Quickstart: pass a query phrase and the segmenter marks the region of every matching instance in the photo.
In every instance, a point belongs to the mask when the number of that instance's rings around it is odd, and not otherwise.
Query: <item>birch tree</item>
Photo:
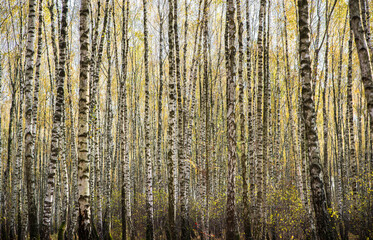
[[[43,214],[43,223],[41,229],[41,235],[42,239],[50,239],[50,230],[52,214],[52,208],[54,200],[55,178],[56,171],[56,167],[58,160],[59,155],[62,148],[63,141],[62,136],[62,125],[64,110],[64,83],[66,74],[65,72],[66,52],[67,24],[68,1],[64,0],[63,3],[63,10],[61,26],[61,35],[59,39],[59,55],[58,73],[56,76],[56,86],[57,90],[56,101],[55,107],[53,115],[53,122],[51,142],[51,155],[49,165],[47,182],[48,182],[46,193],[44,201]]]
[[[149,240],[154,239],[153,226],[153,179],[152,164],[150,144],[150,133],[149,110],[149,62],[148,58],[149,50],[148,39],[147,16],[147,1],[143,0],[144,18],[144,51],[145,73],[145,133],[145,150],[146,172],[146,202],[147,222],[146,239]]]
[[[84,239],[89,239],[91,235],[91,215],[90,202],[89,179],[90,178],[89,171],[88,148],[88,89],[87,89],[89,81],[88,73],[90,61],[89,54],[89,39],[88,17],[90,0],[82,0],[80,7],[80,64],[79,87],[79,109],[78,132],[78,175],[79,197],[78,233],[79,238]]]
[[[235,112],[234,108],[235,102],[236,80],[236,74],[235,70],[236,66],[235,57],[236,53],[235,44],[236,29],[235,22],[235,8],[233,0],[228,0],[226,7],[227,14],[226,17],[227,37],[225,41],[226,49],[226,53],[227,62],[226,60],[227,83],[227,129],[228,151],[228,176],[227,183],[228,181],[227,190],[227,209],[226,218],[227,224],[226,239],[238,239],[238,235],[236,227],[235,204],[235,178],[234,180],[236,163],[236,133]]]
[[[168,0],[169,11],[168,20],[168,30],[169,52],[169,73],[168,86],[169,118],[167,136],[167,155],[168,177],[168,233],[171,240],[176,239],[175,224],[175,217],[174,206],[175,202],[174,177],[174,165],[176,156],[175,151],[176,144],[174,140],[176,137],[176,101],[175,76],[174,72],[175,70],[174,35],[174,0]]]
[[[305,136],[307,140],[308,150],[308,156],[310,163],[310,176],[312,197],[312,201],[315,213],[317,234],[320,239],[335,239],[333,228],[329,215],[327,211],[325,189],[323,179],[323,170],[320,161],[320,153],[316,131],[315,105],[312,97],[311,84],[311,78],[310,57],[309,48],[310,44],[309,35],[309,28],[308,24],[309,20],[308,7],[308,0],[298,0],[298,12],[299,20],[298,18],[299,37],[300,35],[299,44],[300,68],[302,87],[302,108],[305,127]]]
[[[30,231],[30,238],[31,240],[39,238],[39,228],[37,218],[37,213],[35,192],[34,169],[34,162],[35,158],[34,151],[34,143],[35,137],[33,133],[33,126],[32,117],[33,113],[32,104],[32,83],[34,66],[33,61],[34,54],[35,26],[36,1],[30,0],[29,3],[28,25],[27,34],[27,43],[26,47],[25,68],[25,104],[25,148],[25,172],[27,188],[28,216],[29,225]]]

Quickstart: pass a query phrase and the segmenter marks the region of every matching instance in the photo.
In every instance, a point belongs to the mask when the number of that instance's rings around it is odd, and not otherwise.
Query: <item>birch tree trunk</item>
[[[352,163],[352,166],[356,166],[356,153],[355,146],[354,125],[353,100],[352,96],[353,92],[352,87],[353,89],[352,68],[352,54],[353,34],[351,29],[349,32],[350,39],[349,37],[348,48],[348,59],[347,82],[347,103],[348,127],[349,129],[347,130],[348,134],[348,144],[349,162]],[[354,197],[357,194],[356,181],[355,179],[352,179],[352,187]],[[348,234],[348,225],[347,221],[347,217],[343,220],[345,224],[345,236],[347,232]]]
[[[186,140],[184,143],[187,150],[185,155],[185,159],[192,159],[193,157],[192,146],[193,125],[196,124],[195,116],[196,96],[195,98],[197,79],[197,62],[199,58],[201,45],[199,43],[201,37],[200,24],[198,24],[195,33],[194,47],[189,79],[189,83],[188,92],[186,93],[189,97],[187,102],[184,106],[184,113],[185,115],[184,124],[187,124],[186,131]],[[182,224],[182,239],[191,239],[191,234],[189,222],[188,201],[188,196],[185,196],[184,202],[182,202],[182,209],[183,213],[185,208],[186,215],[183,215]],[[183,189],[187,195],[189,192],[190,168],[190,164],[186,162],[186,178],[184,179],[185,183],[185,189]],[[200,0],[198,8],[198,15],[197,19],[200,20],[202,0],[201,2]],[[186,53],[186,45],[184,45],[185,49],[184,54],[184,63],[185,65]],[[184,75],[186,75],[186,66],[184,66]],[[187,35],[187,32],[185,32],[185,40]],[[188,9],[186,6],[186,11]],[[187,25],[187,22],[184,23]],[[187,30],[187,27],[184,28]]]
[[[90,219],[91,215],[90,202],[89,179],[89,169],[88,148],[88,89],[89,78],[88,76],[90,60],[89,49],[89,35],[88,20],[90,0],[82,0],[80,7],[80,66],[79,89],[79,117],[78,124],[79,128],[78,133],[78,175],[79,197],[78,233],[79,239],[90,239],[91,233],[91,223]]]
[[[270,0],[266,5],[265,18],[263,26],[264,27],[263,38],[264,39],[263,44],[264,49],[263,54],[263,69],[259,71],[263,71],[263,130],[262,128],[263,134],[262,138],[263,152],[263,166],[262,172],[263,174],[262,179],[263,177],[262,192],[261,215],[263,223],[261,227],[261,234],[262,238],[265,238],[267,234],[267,226],[266,222],[267,218],[266,214],[267,214],[266,210],[267,208],[266,204],[267,198],[267,167],[269,142],[268,141],[268,122],[269,122],[268,118],[270,106],[267,106],[271,103],[268,99],[270,95],[269,76],[268,70],[269,66],[268,56],[269,46],[269,29],[270,11],[269,13],[270,7]]]
[[[61,35],[59,39],[59,54],[58,75],[56,75],[56,82],[57,92],[54,112],[53,115],[53,122],[51,142],[51,153],[49,165],[48,169],[47,186],[46,194],[44,199],[43,216],[43,220],[41,228],[41,239],[49,240],[50,236],[50,230],[52,214],[52,208],[54,201],[55,177],[56,171],[56,167],[62,146],[63,136],[61,132],[61,128],[63,119],[64,109],[64,92],[65,70],[66,54],[67,22],[67,18],[68,4],[67,0],[64,0],[63,4],[61,28]]]
[[[343,111],[341,102],[342,96],[341,88],[342,76],[343,56],[344,48],[344,39],[346,30],[347,14],[346,19],[340,40],[340,50],[339,57],[337,83],[338,95],[333,97],[335,98],[334,102],[335,106],[334,107],[335,125],[337,132],[338,154],[337,159],[337,177],[336,175],[337,189],[336,194],[337,200],[338,212],[341,217],[338,219],[341,236],[343,235],[344,229],[343,231],[344,225],[343,227],[344,210],[343,212],[345,202],[344,197],[344,183],[342,174],[346,159],[343,150],[344,139],[341,134],[347,130],[343,128],[343,122],[342,117]],[[336,94],[334,90],[334,95]]]
[[[316,116],[311,87],[311,65],[309,49],[310,44],[309,33],[309,29],[308,0],[298,0],[299,32],[300,39],[299,44],[300,68],[302,87],[302,101],[303,115],[305,126],[305,136],[307,140],[308,150],[308,155],[310,162],[310,174],[312,197],[312,201],[316,217],[316,228],[318,237],[324,240],[335,239],[335,236],[329,214],[327,209],[324,182],[323,181],[323,171],[320,162],[320,153],[316,129]]]
[[[262,216],[263,192],[263,171],[264,157],[263,155],[265,146],[263,146],[263,114],[266,114],[262,111],[263,103],[263,82],[264,78],[263,69],[263,58],[264,54],[263,45],[263,25],[265,13],[266,0],[260,0],[259,18],[259,22],[257,43],[258,47],[258,82],[257,88],[256,125],[256,133],[258,145],[256,154],[257,160],[256,172],[257,192],[255,211],[256,211],[256,217],[259,221],[259,235],[262,228],[262,224],[261,222],[264,216]]]
[[[109,13],[109,0],[106,0],[105,13],[103,23],[103,30],[100,37],[94,44],[99,40],[98,47],[96,50],[96,55],[92,55],[95,57],[95,64],[91,65],[94,67],[92,77],[92,92],[90,92],[90,104],[92,137],[91,152],[94,164],[95,164],[96,201],[97,215],[97,219],[95,219],[97,222],[96,229],[97,227],[97,232],[100,238],[103,238],[102,206],[102,200],[101,195],[103,191],[102,189],[103,183],[103,179],[101,179],[102,171],[103,161],[100,161],[100,147],[102,142],[100,141],[99,136],[100,129],[99,123],[100,115],[99,106],[100,108],[99,99],[100,95],[97,91],[99,86],[99,77],[101,66],[103,51],[103,47],[105,40]],[[97,26],[99,23],[99,16],[96,24]],[[100,8],[97,9],[100,11]]]
[[[174,0],[168,0],[169,12],[168,36],[169,40],[169,81],[168,85],[169,91],[168,101],[169,107],[169,113],[167,141],[168,176],[168,233],[170,237],[170,240],[176,240],[175,217],[175,208],[174,175],[174,165],[176,156],[175,152],[176,142],[173,140],[177,138],[176,129],[176,100],[175,77],[175,69],[174,36]]]
[[[42,37],[42,28],[44,23],[43,18],[43,1],[39,0],[38,21],[38,31],[37,50],[35,67],[36,67],[35,71],[33,101],[33,121],[34,125],[33,132],[34,136],[36,137],[38,121],[37,122],[39,103],[39,96],[40,68],[41,64],[43,40]],[[36,187],[40,189],[38,199],[38,207],[39,225],[42,225],[42,215],[43,211],[42,209],[44,194],[41,190],[41,186],[43,185],[44,178],[40,177],[39,185],[38,183]],[[35,146],[36,150],[35,152],[35,156],[39,155],[38,154],[38,145],[39,141],[36,139]],[[35,170],[35,172],[41,172],[41,165],[42,151],[40,154],[40,160],[39,171]],[[37,163],[37,156],[36,161]],[[40,137],[40,131],[39,134]]]
[[[152,162],[150,144],[150,132],[149,109],[149,62],[148,58],[149,52],[148,38],[147,17],[147,0],[143,0],[144,20],[144,51],[145,73],[145,114],[144,118],[145,126],[145,146],[146,178],[146,235],[146,239],[150,240],[154,239],[153,220],[153,183]]]
[[[175,190],[174,194],[175,198],[174,211],[176,217],[179,193],[179,181],[178,175],[183,173],[178,172],[178,167],[181,163],[182,166],[183,149],[182,146],[183,146],[182,123],[182,115],[183,110],[182,105],[181,86],[180,59],[180,53],[178,27],[178,0],[174,0],[173,13],[174,42],[175,52],[175,73],[177,101],[176,105],[177,109],[176,128],[175,127],[176,133],[176,137],[177,135],[175,146],[176,155],[174,161],[174,186]]]
[[[244,91],[243,68],[244,55],[243,44],[243,22],[241,16],[241,0],[236,0],[237,11],[238,33],[239,54],[238,61],[238,72],[239,94],[238,99],[239,103],[240,115],[240,134],[238,139],[240,148],[240,155],[242,182],[242,189],[243,187],[242,196],[243,211],[244,231],[244,239],[247,240],[252,238],[251,233],[251,227],[249,213],[248,191],[247,176],[247,161],[246,150],[245,127],[244,100]],[[246,10],[248,15],[248,5]],[[249,20],[247,18],[247,25]],[[247,33],[248,37],[249,38],[249,33]],[[247,26],[247,30],[250,28]],[[248,63],[250,60],[248,57]],[[249,45],[249,39],[248,43]]]
[[[61,190],[61,196],[62,204],[61,202],[62,208],[60,214],[60,220],[61,224],[59,227],[59,231],[58,233],[61,237],[65,235],[66,228],[68,217],[69,212],[68,214],[69,207],[68,209],[70,195],[69,194],[69,185],[70,185],[69,181],[67,165],[66,156],[66,114],[65,104],[63,100],[62,108],[63,110],[61,128],[61,136],[59,141],[61,141],[60,151],[59,158],[61,162],[61,180],[62,185]]]
[[[185,91],[190,91],[191,84],[188,89],[184,91],[183,98],[184,96],[183,115],[183,135],[185,136],[182,147],[184,148],[183,154],[182,177],[180,187],[180,191],[181,229],[181,240],[190,240],[189,212],[188,201],[189,195],[190,173],[189,164],[186,159],[189,159],[189,155],[191,147],[191,141],[189,144],[189,130],[187,125],[190,121],[188,112],[189,108],[190,98]],[[183,74],[183,79],[185,83],[187,80],[187,74],[186,59],[187,49],[188,17],[188,9],[187,0],[185,0],[185,22],[184,27],[185,31],[184,38],[185,36],[184,43]]]
[[[35,123],[34,128],[34,134],[36,137],[37,116],[38,111],[39,93],[39,85],[41,58],[43,42],[42,39],[42,34],[43,14],[43,4],[42,0],[39,0],[38,21],[38,36],[37,47],[36,66],[34,82],[34,86],[33,107],[33,122]]]
[[[128,43],[128,26],[129,4],[129,0],[123,0],[123,6],[122,15],[124,19],[122,26],[122,70],[120,86],[120,117],[119,121],[120,131],[120,145],[122,169],[122,188],[121,193],[122,215],[122,238],[123,240],[127,239],[127,225],[129,234],[131,235],[131,217],[130,190],[131,183],[130,174],[130,169],[128,152],[127,147],[127,124],[127,85],[126,87],[127,79],[127,65]]]
[[[254,158],[255,150],[254,143],[255,145],[254,131],[255,119],[253,116],[253,102],[255,99],[252,89],[254,89],[255,84],[256,83],[252,84],[251,71],[252,73],[252,55],[250,43],[251,39],[250,15],[249,2],[250,1],[246,0],[246,23],[247,47],[246,51],[247,73],[247,82],[248,88],[247,92],[248,96],[247,102],[248,101],[247,111],[248,111],[247,123],[248,127],[247,139],[248,145],[248,163],[250,167],[249,177],[250,193],[250,213],[254,217],[254,212],[252,206],[254,206],[255,196],[255,189]],[[254,61],[254,67],[256,62]],[[245,225],[246,230],[247,225]],[[247,236],[245,233],[245,237]]]
[[[105,171],[104,175],[106,179],[105,194],[106,201],[105,202],[105,207],[103,219],[103,235],[104,239],[109,240],[111,236],[110,234],[111,224],[111,200],[112,184],[113,176],[114,172],[112,168],[113,156],[113,152],[114,146],[112,132],[113,123],[112,100],[111,86],[112,84],[111,61],[111,49],[110,22],[111,14],[109,14],[108,19],[108,25],[106,30],[107,42],[107,53],[106,51],[108,62],[107,79],[106,102],[106,138],[106,142],[105,161]]]
[[[227,224],[226,239],[229,240],[238,239],[239,237],[237,230],[235,211],[235,178],[236,156],[236,134],[235,111],[235,107],[236,75],[236,65],[235,58],[236,54],[235,43],[236,28],[235,21],[235,8],[233,0],[228,0],[226,7],[227,14],[226,17],[227,37],[225,43],[227,52],[226,53],[227,63],[226,67],[227,75],[227,110],[226,114],[227,120],[227,130],[228,152],[228,165],[227,188],[227,195],[226,218]]]
[[[26,47],[25,68],[25,114],[26,121],[25,122],[25,169],[27,192],[28,211],[28,215],[30,234],[30,240],[39,239],[39,228],[37,218],[37,211],[35,195],[35,190],[34,167],[33,161],[35,160],[34,155],[34,141],[33,126],[32,117],[33,113],[32,104],[32,82],[34,66],[33,62],[34,52],[35,24],[35,12],[36,4],[35,0],[30,0],[29,3],[28,28],[27,33],[27,43]]]
[[[367,103],[367,109],[369,117],[370,133],[370,140],[373,136],[373,87],[372,70],[370,65],[370,61],[368,48],[366,40],[364,36],[364,30],[361,21],[361,14],[359,6],[359,1],[354,1],[350,0],[349,3],[350,27],[352,30],[358,55],[360,67],[361,80],[364,86],[366,103]],[[356,188],[356,184],[353,188]]]
[[[160,16],[160,20],[159,41],[159,80],[158,101],[158,127],[157,132],[158,130],[157,137],[157,180],[158,188],[161,189],[162,185],[162,170],[161,172],[162,164],[162,143],[163,139],[162,128],[162,111],[163,107],[162,103],[163,91],[163,40],[163,26],[164,18],[162,14],[161,13],[160,2],[158,5],[158,9]]]
[[[201,192],[202,196],[202,230],[204,238],[207,240],[209,239],[209,223],[208,198],[209,171],[208,167],[209,161],[209,121],[209,106],[208,101],[209,85],[208,80],[209,76],[208,69],[208,13],[209,5],[208,1],[204,1],[202,26],[203,32],[203,77],[202,96],[200,97],[201,105],[200,104],[201,112],[201,146],[202,150],[201,159],[201,174],[202,186]]]
[[[16,230],[15,221],[17,202],[18,191],[21,189],[19,184],[21,168],[23,153],[23,118],[24,96],[24,87],[23,82],[21,77],[20,81],[19,92],[20,105],[19,103],[19,112],[17,128],[17,140],[18,144],[17,148],[16,161],[14,171],[14,175],[12,178],[12,201],[11,199],[12,207],[10,219],[10,239],[16,239]]]
[[[93,3],[90,2],[90,19],[91,36],[89,40],[91,43],[90,47],[91,57],[91,63],[89,67],[89,83],[88,81],[89,93],[89,120],[88,124],[89,128],[88,134],[88,156],[90,163],[90,169],[89,167],[90,175],[89,183],[90,195],[90,200],[92,209],[93,209],[91,218],[92,224],[92,229],[96,229],[96,231],[100,232],[100,225],[98,231],[96,228],[96,224],[99,225],[103,222],[95,218],[100,218],[101,214],[100,213],[101,207],[97,207],[98,204],[95,198],[100,195],[97,180],[97,171],[99,174],[99,167],[97,167],[98,161],[97,154],[98,148],[98,144],[97,140],[98,136],[96,127],[97,123],[97,94],[98,76],[95,75],[100,73],[96,66],[98,61],[98,54],[97,54],[99,42],[99,27],[101,19],[101,0],[98,0],[97,3],[96,18],[93,17],[93,10],[94,8]],[[101,200],[99,197],[99,203]]]
[[[4,170],[2,182],[2,197],[1,202],[2,206],[1,213],[1,235],[4,236],[8,235],[8,223],[7,219],[8,209],[7,209],[10,196],[9,196],[8,192],[10,183],[9,180],[10,171],[11,167],[12,149],[12,144],[13,140],[12,135],[13,125],[13,121],[15,113],[16,103],[16,86],[15,81],[11,79],[11,97],[12,99],[10,109],[10,119],[8,124],[8,128],[7,151],[7,160],[6,167]]]
[[[361,24],[361,20],[358,1],[349,1],[350,21],[350,27],[354,33],[354,37],[359,59],[361,74],[362,81],[364,85],[365,91],[366,101],[368,106],[368,110],[370,118],[370,123],[371,133],[372,135],[373,121],[373,91],[372,72],[369,60],[369,54],[367,44],[364,37],[364,31]]]
[[[360,12],[363,30],[365,37],[366,43],[369,50],[368,49],[368,53],[370,57],[370,62],[373,63],[372,61],[373,55],[373,49],[371,35],[370,28],[369,15],[370,17],[369,6],[369,2],[366,0],[359,0],[360,4]]]
[[[324,177],[325,181],[325,188],[326,200],[328,208],[332,207],[331,206],[330,188],[329,183],[328,164],[329,160],[328,155],[328,124],[327,111],[328,105],[329,105],[327,101],[329,101],[326,97],[328,88],[329,70],[329,63],[328,59],[329,53],[329,35],[327,32],[326,39],[326,43],[324,61],[325,70],[324,83],[324,90],[322,95],[323,103],[323,139],[324,137],[323,145],[324,143],[323,150],[323,164],[325,169],[325,173]]]
[[[74,115],[72,105],[72,97],[71,80],[69,67],[67,67],[67,87],[69,96],[68,99],[68,103],[70,111],[70,150],[72,166],[72,198],[71,204],[69,207],[73,210],[70,210],[71,215],[71,220],[68,225],[68,236],[67,234],[68,240],[72,238],[75,231],[76,221],[77,223],[77,218],[79,210],[78,194],[77,173],[78,169],[77,168],[78,160],[77,155],[75,131]],[[69,63],[69,60],[66,62]],[[67,58],[70,59],[70,57]],[[69,64],[66,65],[69,66]]]
[[[360,68],[361,81],[364,87],[365,97],[365,101],[367,104],[367,109],[370,128],[370,139],[372,139],[373,133],[373,85],[371,64],[372,59],[369,59],[369,52],[368,48],[369,44],[369,39],[363,36],[365,32],[363,27],[367,26],[366,25],[364,15],[360,10],[364,11],[364,6],[360,6],[360,9],[358,1],[349,1],[350,23],[350,29],[352,29],[359,60]],[[356,201],[358,196],[359,178],[359,171],[358,167],[360,164],[356,161],[352,163],[352,177],[353,203],[354,201],[353,207],[355,211],[358,209],[358,205]],[[358,110],[358,126],[359,144],[358,159],[362,166],[364,166],[363,161],[362,151],[363,147],[362,139],[363,131],[361,127],[362,123],[361,122],[361,113],[363,108],[362,103],[362,98],[359,98],[360,102]],[[365,233],[361,233],[361,235],[365,235]],[[363,21],[363,26],[362,25],[361,21]],[[365,28],[366,31],[369,28]]]

